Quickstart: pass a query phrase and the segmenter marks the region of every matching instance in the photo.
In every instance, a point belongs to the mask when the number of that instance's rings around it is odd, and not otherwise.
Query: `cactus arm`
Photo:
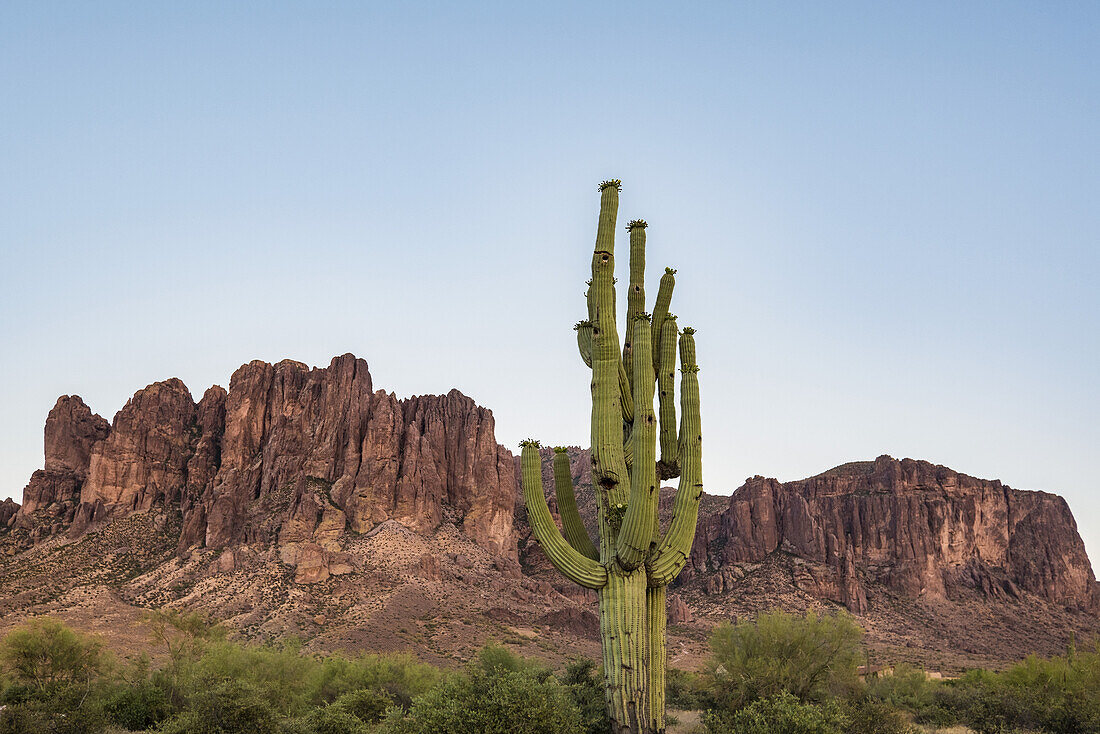
[[[641,565],[656,539],[654,531],[658,500],[655,455],[656,431],[656,418],[653,411],[654,382],[652,377],[651,330],[648,316],[642,313],[633,321],[634,375],[634,389],[636,416],[631,437],[633,460],[630,496],[622,526],[616,542],[616,553],[619,565],[625,571],[629,572]]]
[[[682,378],[681,387],[681,420],[679,437],[681,476],[674,504],[673,517],[667,532],[647,562],[648,582],[650,586],[662,586],[674,579],[686,562],[694,539],[699,503],[703,488],[701,469],[701,432],[698,369],[695,360],[694,330],[685,327],[680,340]]]
[[[556,446],[554,458],[555,489],[559,513],[566,539],[573,548],[590,559],[599,560],[599,554],[591,540],[578,512],[574,491],[572,474],[566,448]]]
[[[592,281],[589,290],[589,310],[593,321],[591,446],[593,465],[593,478],[598,491],[606,493],[605,508],[626,502],[626,482],[628,477],[622,442],[622,425],[623,409],[620,384],[621,360],[616,329],[614,305],[614,227],[617,214],[619,181],[609,181],[601,185],[601,206],[596,243],[592,263]]]
[[[653,359],[653,367],[656,373],[660,366],[659,359],[661,351],[660,342],[662,335],[663,324],[667,316],[675,283],[675,270],[667,266],[659,282],[658,292],[653,310],[652,327]]]
[[[593,329],[591,321],[579,321],[574,328],[577,333],[578,348],[582,359],[587,366],[591,368],[591,363],[593,343],[592,333]]]
[[[675,394],[675,369],[678,331],[675,315],[668,314],[662,327],[657,384],[659,400],[660,438],[660,461],[657,467],[659,479],[670,479],[679,475],[678,444],[676,421]]]
[[[623,352],[624,371],[632,384],[633,378],[632,362],[633,358],[631,326],[635,317],[644,312],[645,308],[644,274],[645,264],[646,229],[647,225],[644,220],[633,220],[627,226],[630,236],[630,278],[627,302],[626,323],[628,327],[626,331]]]
[[[525,441],[522,445],[521,462],[524,496],[528,512],[528,518],[535,535],[550,561],[564,575],[572,581],[587,588],[599,589],[607,583],[607,572],[599,563],[575,550],[563,537],[550,514],[542,488],[541,465],[537,442]]]

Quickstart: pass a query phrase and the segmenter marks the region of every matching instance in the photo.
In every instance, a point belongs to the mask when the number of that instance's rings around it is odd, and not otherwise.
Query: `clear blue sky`
[[[404,395],[460,389],[495,411],[499,439],[511,447],[528,434],[552,443],[587,442],[587,374],[576,355],[572,323],[581,316],[601,178],[623,178],[621,219],[648,218],[652,279],[666,263],[679,268],[675,313],[699,330],[707,489],[727,494],[753,473],[792,479],[879,454],[923,458],[1018,487],[1058,491],[1069,500],[1094,557],[1100,555],[1100,383],[1100,5],[1092,3],[416,3],[6,2],[0,8],[0,365],[0,496],[16,496],[40,462],[43,419],[59,394],[77,393],[108,419],[138,387],[174,375],[198,395],[248,360],[292,358],[320,366],[347,350],[368,359],[376,385]]]

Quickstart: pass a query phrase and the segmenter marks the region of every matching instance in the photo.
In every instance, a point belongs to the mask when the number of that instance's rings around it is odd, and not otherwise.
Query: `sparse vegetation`
[[[758,734],[892,734],[959,727],[980,734],[1042,732],[1053,734],[1081,734],[1100,731],[1100,640],[1088,652],[1079,652],[1071,646],[1066,655],[1045,659],[1033,656],[1001,673],[974,669],[956,680],[932,680],[921,670],[907,665],[860,682],[857,677],[861,631],[849,615],[818,616],[812,613],[802,616],[775,612],[761,615],[756,621],[718,627],[711,637],[712,657],[704,673],[698,676],[682,673],[670,675],[669,698],[687,705],[694,701],[706,711],[703,721],[708,734],[731,732]]]
[[[51,618],[31,619],[0,640],[0,734],[85,734],[151,731],[171,734],[422,734],[429,732],[475,732],[601,734],[609,731],[601,671],[593,660],[575,659],[560,673],[493,643],[457,671],[441,671],[406,654],[308,655],[294,639],[279,645],[244,645],[225,640],[224,632],[199,616],[162,610],[146,617],[154,648],[166,653],[157,667],[144,658],[120,664],[96,641]],[[712,637],[713,658],[702,673],[669,670],[667,698],[673,708],[702,711],[700,734],[914,734],[920,731],[1074,734],[1100,731],[1100,641],[1049,659],[1032,656],[1001,673],[975,669],[955,680],[932,680],[920,669],[905,665],[861,682],[854,673],[861,654],[859,627],[849,615],[796,615],[772,613],[750,622],[718,627]]]

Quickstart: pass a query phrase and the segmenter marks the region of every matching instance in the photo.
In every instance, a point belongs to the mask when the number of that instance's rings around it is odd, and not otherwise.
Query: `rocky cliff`
[[[691,561],[678,583],[699,587],[712,597],[732,592],[743,575],[773,554],[785,554],[798,561],[793,585],[817,598],[841,603],[857,614],[868,611],[868,598],[881,590],[909,598],[953,598],[970,589],[992,599],[1020,599],[1025,591],[1058,606],[1092,612],[1100,611],[1100,591],[1068,504],[1056,494],[1012,489],[995,480],[980,480],[928,462],[882,456],[874,461],[849,463],[808,479],[784,483],[758,476],[751,478],[728,499],[704,494]],[[595,534],[595,508],[587,450],[574,447],[569,450],[579,509],[591,536]],[[523,511],[516,514],[521,557],[526,567],[540,572],[549,568],[530,536]],[[550,449],[543,449],[543,485],[552,512],[556,512]],[[664,487],[660,506],[663,522],[667,522],[676,490]]]
[[[455,524],[477,544],[500,556],[516,556],[513,531],[514,482],[512,454],[496,443],[492,413],[455,390],[443,396],[416,396],[403,400],[373,387],[366,363],[350,354],[335,358],[327,368],[314,368],[289,360],[274,365],[255,360],[234,372],[228,391],[214,385],[196,405],[184,383],[174,378],[140,389],[108,424],[74,395],[60,398],[45,423],[45,468],[35,473],[24,492],[24,503],[4,523],[26,531],[33,542],[61,532],[74,538],[110,520],[160,507],[181,514],[180,554],[193,547],[220,548],[239,543],[278,546],[284,562],[299,567],[299,579],[307,582],[349,569],[340,549],[345,532],[362,533],[391,518],[418,532],[429,533],[445,522]]]
[[[173,378],[139,390],[108,424],[75,396],[62,396],[48,415],[44,436],[45,461],[24,490],[24,503],[0,502],[0,625],[26,614],[56,614],[110,629],[129,627],[145,608],[167,605],[206,611],[247,636],[271,638],[292,634],[332,649],[430,649],[447,661],[503,634],[539,650],[597,649],[593,594],[568,583],[546,561],[526,522],[515,457],[495,442],[493,414],[458,392],[401,399],[374,387],[365,362],[345,354],[321,370],[292,361],[247,363],[233,374],[227,390],[211,386],[197,403],[183,382]],[[773,608],[827,610],[840,603],[855,612],[881,658],[958,669],[1062,650],[1070,636],[1100,635],[1100,594],[1068,506],[1054,494],[1021,491],[924,462],[879,457],[791,483],[754,476],[731,496],[704,495],[692,557],[669,597],[676,665],[688,667],[706,653],[706,631],[717,622]],[[595,511],[588,451],[569,449],[580,512],[594,535]],[[550,449],[545,449],[543,471],[544,489],[554,510]],[[660,515],[666,528],[675,489],[661,489]]]
[[[882,456],[874,461],[849,463],[808,479],[784,483],[758,476],[751,478],[734,493],[725,509],[701,521],[686,579],[700,576],[711,594],[720,594],[749,568],[775,553],[787,553],[803,561],[795,585],[817,596],[841,602],[858,614],[867,611],[868,597],[880,589],[909,598],[954,598],[970,588],[995,599],[1019,599],[1024,591],[1063,607],[1094,611],[1100,608],[1100,592],[1069,507],[1061,497],[1043,492],[1014,490],[998,481],[977,479],[928,462]]]

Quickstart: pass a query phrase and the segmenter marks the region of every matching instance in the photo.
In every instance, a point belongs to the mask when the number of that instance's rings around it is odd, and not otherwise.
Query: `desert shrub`
[[[784,691],[801,701],[819,701],[855,690],[858,686],[857,668],[862,655],[860,646],[862,631],[847,612],[820,616],[812,612],[802,616],[777,611],[762,614],[753,622],[719,625],[710,638],[712,654],[706,669],[708,704],[715,709],[729,712],[736,711],[760,698],[776,698]]]
[[[0,661],[3,665],[8,682],[0,697],[4,709],[0,712],[0,733],[15,732],[41,732],[45,734],[82,734],[101,731],[107,726],[100,697],[110,665],[99,642],[74,631],[56,619],[44,617],[30,620],[7,634],[0,643]]]
[[[8,633],[0,643],[0,661],[14,682],[23,684],[38,691],[43,691],[54,686],[78,684],[88,686],[103,673],[107,663],[100,643],[77,633],[58,620],[46,617],[30,620]]]
[[[568,663],[560,682],[568,688],[570,695],[577,707],[580,714],[583,730],[587,734],[608,734],[612,725],[606,710],[602,675],[594,661],[587,658],[579,658]]]
[[[929,680],[924,670],[907,664],[898,664],[892,674],[881,674],[867,678],[866,685],[868,693],[875,698],[896,707],[916,713],[933,706],[933,690],[936,684]]]
[[[998,681],[1000,698],[1014,698],[1013,712],[1015,716],[1013,724],[1021,728],[1027,727],[1059,734],[1074,734],[1087,731],[1100,731],[1100,649],[1080,654],[1071,647],[1066,655],[1043,659],[1033,655],[1001,674]]]
[[[283,728],[283,734],[366,734],[368,727],[364,722],[343,708],[335,705],[327,705],[315,708],[289,726]]]
[[[881,701],[911,712],[918,723],[938,727],[962,724],[981,734],[1011,731],[1047,732],[1051,734],[1071,734],[1100,731],[1100,651],[1078,652],[1071,648],[1066,655],[1049,658],[1030,657],[1001,673],[973,669],[957,680],[928,681],[918,669],[899,667],[894,676],[884,676],[868,681],[868,693]]]
[[[305,699],[312,704],[329,703],[350,692],[364,689],[379,691],[401,707],[408,708],[413,698],[430,690],[440,680],[440,672],[432,666],[418,661],[409,654],[371,654],[351,659],[338,655],[326,656],[310,671],[307,681]]]
[[[694,673],[676,668],[668,668],[666,676],[666,703],[671,708],[690,710],[704,708],[705,688],[706,683],[702,677]]]
[[[162,725],[160,731],[164,734],[276,734],[279,730],[276,713],[261,691],[251,683],[235,680],[225,680],[207,689],[196,691],[189,701],[185,710]]]
[[[570,690],[542,669],[510,670],[505,658],[494,651],[469,666],[464,672],[449,676],[428,692],[415,698],[406,716],[398,709],[392,710],[383,723],[382,731],[388,734],[435,734],[440,732],[459,734],[582,734],[585,730],[578,709],[570,694]]]
[[[1096,660],[1059,657],[1043,659],[1034,656],[1000,674],[982,670],[971,671],[958,680],[946,682],[934,692],[934,701],[940,711],[981,734],[1020,730],[1047,732],[1051,734],[1074,734],[1100,731],[1100,691],[1092,667]]]
[[[172,708],[178,709],[184,706],[187,698],[194,687],[196,675],[195,668],[211,644],[224,641],[227,631],[198,612],[184,612],[172,609],[160,609],[145,612],[143,618],[152,642],[166,653],[167,663],[153,672],[152,679],[156,686],[163,690]]]
[[[910,724],[904,715],[895,707],[869,696],[863,695],[843,700],[841,704],[841,711],[845,720],[844,734],[919,734],[920,730]]]
[[[491,642],[481,648],[477,655],[477,663],[483,671],[489,674],[496,674],[506,672],[521,672],[538,666],[531,661],[526,660],[499,644]]]
[[[112,686],[104,693],[102,701],[104,714],[109,722],[126,729],[136,731],[150,729],[169,717],[173,711],[165,689],[146,679],[133,681],[125,681]]]
[[[737,711],[711,711],[703,716],[704,728],[708,734],[846,734],[848,721],[834,701],[818,704],[803,702],[787,691],[782,691],[776,696],[758,699]]]
[[[382,719],[386,711],[392,704],[392,700],[380,691],[372,689],[363,689],[343,694],[331,705],[350,714],[365,724],[374,724]]]
[[[46,692],[27,688],[17,703],[5,704],[0,711],[0,734],[95,734],[104,730],[107,725],[98,697],[83,684],[54,684]]]
[[[290,717],[306,711],[310,675],[318,666],[317,660],[302,654],[298,642],[292,639],[277,645],[249,646],[223,642],[211,644],[194,667],[196,680],[235,680],[250,683],[277,714]]]

